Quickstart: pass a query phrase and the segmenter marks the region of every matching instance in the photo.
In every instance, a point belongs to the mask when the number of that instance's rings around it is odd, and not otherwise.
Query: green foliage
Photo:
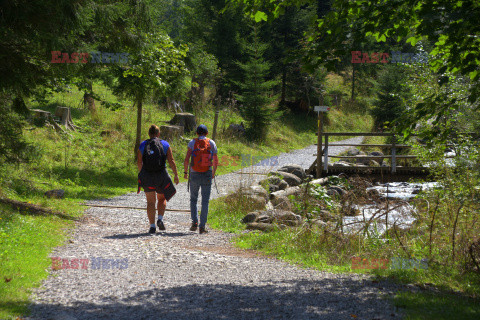
[[[241,94],[237,94],[236,98],[243,104],[240,111],[247,124],[247,128],[246,132],[248,137],[252,140],[265,140],[270,124],[277,116],[271,106],[274,98],[270,96],[272,93],[272,88],[275,86],[276,82],[272,80],[268,81],[266,78],[270,65],[266,62],[262,56],[266,48],[265,44],[259,42],[256,29],[253,30],[253,39],[251,45],[245,45],[250,58],[249,62],[238,64],[244,73],[244,81],[238,85],[241,89]]]
[[[467,101],[472,108],[478,108],[477,102],[480,97],[480,73],[477,68],[480,57],[480,32],[477,25],[480,8],[478,1],[456,1],[444,0],[429,2],[412,0],[404,1],[385,1],[375,0],[361,1],[337,0],[332,2],[332,10],[318,21],[312,21],[312,27],[309,34],[310,50],[308,56],[312,64],[324,64],[331,70],[335,69],[339,59],[348,56],[353,47],[344,45],[372,39],[378,42],[393,45],[408,43],[414,46],[421,41],[426,41],[434,47],[429,54],[429,68],[438,75],[438,84],[442,86],[447,84],[455,77],[464,77],[468,85]],[[422,102],[412,106],[411,116],[404,119],[401,125],[407,135],[420,120],[438,119],[449,115],[451,109],[457,110],[459,100],[445,92],[437,95],[424,96]],[[236,0],[237,3],[243,3],[246,13],[260,17],[269,20],[285,13],[287,7],[295,7],[314,2],[313,0],[294,0],[264,3],[257,0]]]
[[[188,74],[184,60],[187,52],[187,48],[183,46],[178,49],[167,35],[159,33],[155,34],[150,34],[140,34],[137,36],[142,38],[142,45],[131,52],[129,56],[129,66],[118,71],[122,72],[114,91],[117,94],[127,96],[137,101],[145,99],[152,96],[162,97],[167,96],[181,95],[185,93],[184,81],[190,81],[186,77]]]
[[[14,112],[8,107],[6,105],[0,104],[0,163],[4,162],[17,163],[23,160],[29,159],[27,151],[29,148],[22,135],[22,131],[24,123],[24,120],[18,113]]]
[[[408,78],[404,70],[399,66],[394,65],[392,66],[385,66],[379,75],[377,89],[377,98],[374,103],[374,107],[370,110],[375,120],[375,126],[382,128],[386,125],[388,127],[390,123],[402,116],[407,109],[406,102],[410,97],[409,87],[406,85]]]

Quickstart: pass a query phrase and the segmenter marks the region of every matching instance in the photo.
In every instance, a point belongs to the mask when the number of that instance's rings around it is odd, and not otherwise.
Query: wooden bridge
[[[418,166],[403,166],[399,165],[399,160],[404,159],[409,159],[413,160],[418,157],[415,155],[406,155],[396,154],[399,149],[411,148],[410,145],[396,143],[397,139],[394,133],[360,133],[343,132],[339,133],[321,133],[318,140],[317,149],[317,158],[307,171],[311,174],[315,174],[318,177],[343,174],[365,176],[374,180],[389,181],[394,181],[398,180],[403,181],[409,177],[427,177],[430,173],[429,168]],[[360,166],[337,166],[333,165],[328,161],[331,159],[360,159],[360,157],[351,155],[329,155],[329,147],[333,146],[350,147],[374,147],[387,148],[392,152],[381,156],[362,156],[361,160],[371,160],[390,159],[389,165],[377,166],[362,165]],[[329,143],[329,137],[337,137],[339,136],[349,136],[353,137],[358,136],[370,137],[374,136],[385,137],[392,137],[392,144],[357,144],[335,143]],[[326,142],[320,144],[324,136]]]

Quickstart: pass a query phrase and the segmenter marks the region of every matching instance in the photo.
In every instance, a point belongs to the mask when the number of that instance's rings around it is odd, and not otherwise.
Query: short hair
[[[156,137],[158,134],[159,136],[160,131],[159,127],[156,125],[152,124],[149,129],[148,133],[151,138]]]
[[[198,126],[196,132],[198,134],[206,134],[208,133],[208,129],[207,128],[205,125],[202,124]]]

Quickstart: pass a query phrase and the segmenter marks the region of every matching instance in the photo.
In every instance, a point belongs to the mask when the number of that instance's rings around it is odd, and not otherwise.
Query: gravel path
[[[167,212],[165,218],[166,232],[151,235],[147,234],[148,224],[145,212],[140,210],[99,208],[89,208],[65,245],[57,248],[50,256],[68,259],[90,259],[86,268],[53,270],[41,288],[35,290],[31,298],[32,315],[25,319],[56,319],[60,320],[87,319],[401,319],[400,315],[385,297],[391,296],[397,289],[393,284],[372,281],[369,277],[355,274],[334,274],[295,266],[248,251],[236,249],[229,242],[232,235],[213,230],[205,236],[189,231],[189,213]],[[316,145],[279,156],[279,166],[289,163],[298,163],[307,168],[313,161]],[[216,178],[220,190],[233,190],[240,183],[252,183],[264,177],[260,175],[241,175],[233,173]],[[132,193],[111,199],[95,202],[108,205],[146,206],[145,196]],[[168,204],[167,208],[188,209],[188,196],[185,184],[179,184],[176,195]],[[338,153],[345,150],[331,148],[332,152]],[[103,259],[101,268],[97,264],[99,258]],[[212,197],[219,196],[216,191],[212,191]],[[258,166],[244,171],[259,170]],[[356,137],[347,141],[359,141]],[[121,264],[112,264],[111,259]]]

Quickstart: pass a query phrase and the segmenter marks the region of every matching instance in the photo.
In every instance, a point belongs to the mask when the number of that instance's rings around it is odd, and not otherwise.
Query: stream
[[[354,207],[361,213],[356,216],[345,216],[343,219],[343,231],[347,233],[353,233],[363,230],[371,235],[381,236],[394,225],[397,229],[404,230],[408,229],[415,221],[416,210],[410,202],[422,191],[437,187],[439,183],[433,182],[416,183],[400,182],[387,183],[368,188],[366,190],[377,190],[381,199],[387,200],[377,204],[365,205]],[[367,229],[364,225],[368,225]]]

